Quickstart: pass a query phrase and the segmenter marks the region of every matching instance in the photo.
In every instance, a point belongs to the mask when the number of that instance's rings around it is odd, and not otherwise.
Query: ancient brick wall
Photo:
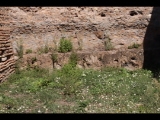
[[[11,33],[10,24],[10,18],[8,12],[9,12],[9,8],[5,7],[0,7],[0,82],[4,81],[10,74],[14,72],[14,59],[12,45],[10,39],[10,31]]]

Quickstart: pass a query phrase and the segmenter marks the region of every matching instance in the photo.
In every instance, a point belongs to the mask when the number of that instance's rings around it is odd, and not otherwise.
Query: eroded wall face
[[[114,48],[114,49],[118,50],[122,48],[127,48],[134,43],[143,44],[143,42],[146,31],[148,25],[150,20],[153,7],[10,7],[11,10],[10,13],[12,21],[11,26],[14,30],[11,34],[11,39],[13,42],[13,47],[15,54],[17,46],[16,42],[23,41],[24,53],[27,49],[31,49],[33,52],[37,52],[41,48],[45,46],[45,44],[53,48],[57,45],[62,37],[65,37],[71,39],[75,49],[79,49],[79,44],[80,42],[82,51],[101,51],[105,50],[104,41],[109,37]]]
[[[9,77],[10,74],[14,72],[14,63],[15,65],[13,53],[12,44],[10,40],[10,31],[11,33],[10,24],[10,17],[8,13],[9,12],[9,8],[5,7],[0,7],[0,82],[4,81],[8,77]]]

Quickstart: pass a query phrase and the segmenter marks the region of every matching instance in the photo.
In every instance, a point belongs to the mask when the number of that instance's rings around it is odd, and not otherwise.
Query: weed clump
[[[58,60],[58,55],[53,53],[51,55],[51,59],[53,63],[57,62]]]
[[[40,48],[37,49],[39,50],[37,50],[39,54],[46,53],[48,53],[50,49],[48,45],[45,44],[45,46]]]
[[[69,64],[70,64],[74,67],[76,67],[78,59],[78,56],[76,52],[72,52],[69,58]]]
[[[104,42],[105,49],[106,51],[114,49],[113,48],[113,46],[111,42],[110,38],[107,38]]]
[[[70,52],[71,51],[73,47],[71,41],[67,39],[63,38],[61,38],[60,41],[60,43],[58,51],[63,53]]]
[[[131,44],[133,45],[128,46],[128,49],[139,48],[140,46],[140,44],[136,43]]]
[[[31,49],[27,49],[26,52],[26,54],[32,53],[32,50]]]
[[[19,41],[21,42],[17,42],[17,47],[19,48],[16,49],[17,53],[20,58],[23,58],[23,52],[24,50],[22,40]]]

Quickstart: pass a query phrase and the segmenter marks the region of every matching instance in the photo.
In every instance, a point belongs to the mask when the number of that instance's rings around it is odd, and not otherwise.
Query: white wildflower
[[[39,113],[42,111],[38,110],[38,114]]]
[[[98,77],[102,76],[100,75],[96,76]]]
[[[82,76],[86,76],[87,75],[83,73]]]
[[[160,108],[158,108],[157,111],[160,111]]]

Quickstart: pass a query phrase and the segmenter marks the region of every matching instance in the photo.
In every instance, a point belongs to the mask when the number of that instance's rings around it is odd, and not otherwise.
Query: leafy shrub
[[[67,63],[69,64],[65,64],[60,71],[59,69],[56,74],[57,74],[57,76],[61,78],[59,81],[61,88],[63,91],[64,95],[67,95],[76,94],[76,92],[78,92],[82,86],[82,82],[80,78],[81,78],[82,70],[79,69],[74,66],[72,65],[74,64]]]
[[[75,67],[71,64],[66,64],[61,68],[60,73],[61,77],[62,76],[66,75],[65,76],[69,77],[70,76],[74,77],[76,73],[75,72]]]
[[[64,38],[61,38],[60,41],[60,43],[58,51],[63,53],[70,52],[72,49],[72,45],[71,41]]]

